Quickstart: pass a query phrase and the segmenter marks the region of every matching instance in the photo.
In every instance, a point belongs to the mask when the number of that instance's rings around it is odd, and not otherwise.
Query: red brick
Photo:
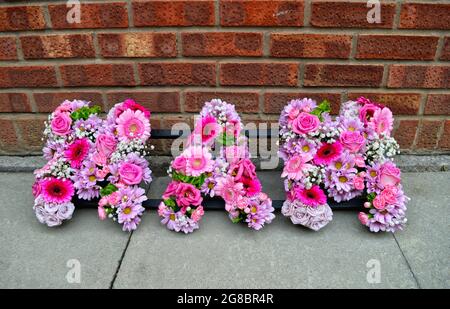
[[[330,112],[333,114],[338,114],[340,107],[341,95],[338,93],[332,93],[298,92],[293,93],[293,92],[286,93],[284,92],[281,93],[277,92],[266,92],[264,96],[264,113],[269,114],[275,114],[279,115],[283,109],[291,100],[296,99],[301,99],[306,97],[315,100],[319,103],[326,99],[330,102],[332,111]]]
[[[417,3],[404,3],[401,8],[399,28],[418,29],[450,29],[450,4]]]
[[[23,142],[24,142],[25,150],[29,152],[37,151],[41,151],[42,147],[44,143],[42,140],[43,135],[43,131],[45,127],[44,123],[47,119],[47,115],[24,115],[26,116],[21,116],[15,119],[18,130]]]
[[[25,36],[20,38],[23,52],[25,59],[65,58],[95,58],[95,51],[92,36],[85,34],[71,34],[69,35],[57,35],[35,36]]]
[[[450,95],[449,93],[445,94],[430,94],[432,93],[428,94],[428,98],[425,107],[424,114],[429,115],[445,115],[449,116],[450,114]]]
[[[0,37],[0,60],[13,60],[17,59],[17,54],[16,41],[14,37]]]
[[[296,86],[298,81],[298,65],[295,63],[225,63],[220,65],[220,81],[221,85],[234,85],[239,86],[243,85],[250,86]]]
[[[382,3],[380,8],[381,18],[381,23],[369,23],[367,20],[367,15],[370,9],[371,8],[367,8],[367,1],[352,2],[346,1],[321,1],[313,1],[311,5],[311,25],[315,27],[346,28],[392,28],[395,15],[395,3]]]
[[[73,7],[67,7],[66,4],[49,5],[48,7],[51,18],[52,26],[55,29],[65,29],[88,28],[128,28],[128,23],[127,4],[124,2],[117,2],[113,3],[97,3],[81,4],[80,23],[69,23],[67,20],[67,14]]]
[[[169,112],[180,112],[179,96],[178,92],[168,92],[148,91],[130,92],[116,91],[107,93],[108,108],[110,108],[115,104],[123,101],[126,99],[133,99],[138,103],[144,106],[153,112],[160,113]]]
[[[139,66],[139,73],[142,85],[160,85],[164,86],[169,85],[195,85],[212,86],[216,84],[216,71],[214,63],[141,63]]]
[[[356,93],[354,92],[348,94],[348,99],[355,100],[362,96],[366,97],[373,101],[380,103],[390,108],[394,115],[417,115],[419,111],[421,98],[421,93],[374,93],[360,92]]]
[[[138,27],[145,26],[211,26],[215,24],[214,1],[133,1],[133,5],[134,25]]]
[[[11,153],[18,152],[20,149],[20,145],[12,119],[4,118],[0,118],[0,145],[2,146],[0,151],[4,153]]]
[[[449,61],[450,59],[450,37],[445,37],[444,45],[443,45],[441,54],[440,59],[440,60],[444,60]]]
[[[205,103],[213,99],[220,99],[227,102],[235,105],[238,112],[252,111],[257,112],[259,109],[259,100],[257,92],[217,92],[189,91],[185,93],[185,99],[184,108],[185,112],[191,112],[198,113],[202,108]]]
[[[31,106],[28,97],[25,93],[0,93],[0,112],[15,112],[20,113],[31,112]]]
[[[0,67],[0,88],[32,87],[53,87],[57,86],[57,83],[55,69],[53,66],[15,66],[13,67]]]
[[[441,149],[446,149],[446,150],[450,149],[450,120],[446,120],[444,124],[444,129],[439,142],[438,148]]]
[[[37,111],[41,113],[50,113],[54,111],[63,101],[68,100],[83,100],[91,102],[92,105],[96,105],[100,106],[104,111],[103,105],[103,101],[102,96],[100,92],[46,92],[40,93],[35,92],[33,93],[35,104],[36,102]]]
[[[393,88],[450,88],[450,66],[436,66],[414,65],[391,65],[389,72],[388,87]]]
[[[222,26],[303,26],[304,9],[304,5],[303,1],[260,1],[238,0],[220,0],[220,22]]]
[[[98,35],[99,43],[101,50],[101,55],[104,57],[175,57],[177,53],[176,42],[176,37],[175,33],[170,33],[138,32],[136,33],[104,33]]]
[[[0,7],[0,31],[11,31],[30,30],[45,29],[46,25],[42,6],[17,6],[13,7]]]
[[[60,68],[63,84],[70,87],[77,86],[135,86],[135,82],[132,64],[87,64],[85,65],[61,65]]]
[[[279,33],[271,35],[271,43],[270,54],[274,57],[289,57],[312,58],[349,58],[351,50],[351,35],[338,35],[316,34],[283,34]]]
[[[438,140],[438,135],[441,129],[442,121],[438,120],[423,120],[421,124],[417,140],[416,147],[418,149],[422,149],[431,150],[435,148]]]
[[[360,35],[358,39],[356,59],[392,59],[415,60],[433,60],[436,52],[439,37],[431,36],[379,35]]]
[[[305,69],[304,80],[304,86],[311,87],[319,86],[339,86],[344,87],[348,86],[352,87],[378,87],[381,85],[383,73],[383,65],[368,65],[318,64],[307,64]]]
[[[398,128],[396,128],[393,135],[396,140],[400,146],[401,149],[411,149],[413,145],[416,136],[417,128],[418,130],[419,121],[417,120],[401,120],[400,119]]]
[[[184,56],[261,56],[263,52],[262,51],[263,38],[261,33],[226,32],[214,32],[200,33],[182,33],[183,53]]]

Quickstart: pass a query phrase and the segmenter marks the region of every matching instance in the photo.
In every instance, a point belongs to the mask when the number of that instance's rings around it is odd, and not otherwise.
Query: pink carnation
[[[181,212],[185,213],[187,207],[194,206],[198,206],[201,204],[202,200],[201,193],[196,187],[191,184],[185,183],[179,183],[179,184],[176,191],[176,201],[178,206],[181,207]]]
[[[371,120],[374,115],[375,112],[380,109],[379,107],[371,103],[367,103],[362,106],[359,112],[359,117],[361,121],[365,124],[366,124]]]
[[[383,196],[381,195],[377,195],[373,201],[373,203],[372,201],[374,207],[379,210],[383,210],[385,208],[386,204],[386,202]]]
[[[376,110],[371,121],[376,133],[380,134],[385,133],[388,137],[393,128],[393,117],[392,113],[390,109],[385,107],[386,108]]]
[[[204,210],[202,206],[199,206],[193,211],[191,215],[191,219],[195,222],[201,221],[200,220],[204,214]]]
[[[355,189],[359,190],[363,190],[364,188],[364,178],[362,177],[355,177],[353,180],[353,184],[355,188]]]
[[[362,212],[359,212],[358,217],[358,218],[361,223],[361,224],[366,225],[367,225],[369,219],[366,213]]]

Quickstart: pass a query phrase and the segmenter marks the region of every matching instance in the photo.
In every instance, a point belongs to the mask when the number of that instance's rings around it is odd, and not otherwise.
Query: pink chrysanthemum
[[[86,157],[88,155],[90,146],[88,140],[85,138],[77,140],[75,142],[71,144],[67,150],[65,152],[65,156],[70,162],[72,168],[80,168],[83,162],[83,161]]]
[[[326,204],[327,201],[326,196],[322,189],[321,190],[319,186],[315,185],[310,188],[311,189],[301,188],[297,189],[296,196],[302,203],[308,206],[316,207],[317,206]]]
[[[329,164],[338,158],[339,158],[343,150],[343,145],[339,142],[335,142],[331,144],[327,143],[323,143],[322,145],[318,150],[315,156],[314,157],[314,162],[319,165],[322,164],[327,165]]]
[[[42,187],[42,191],[41,193],[44,199],[48,203],[56,203],[60,204],[69,202],[74,194],[74,188],[72,182],[66,179],[48,178],[41,182]]]
[[[206,148],[196,147],[192,147],[185,150],[183,154],[186,158],[186,174],[190,176],[199,176],[206,172],[212,172],[214,165],[214,161],[212,160],[212,156]]]
[[[139,110],[133,111],[129,109],[124,111],[117,120],[117,131],[119,135],[119,139],[122,141],[130,141],[136,139],[147,140],[150,136],[150,124],[148,120],[143,112]]]

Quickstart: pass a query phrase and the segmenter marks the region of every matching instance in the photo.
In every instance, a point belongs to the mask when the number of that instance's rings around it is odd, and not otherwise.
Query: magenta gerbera
[[[335,142],[331,144],[327,143],[323,143],[321,147],[318,150],[315,156],[314,157],[314,162],[319,165],[322,164],[326,165],[329,164],[338,158],[339,158],[343,150],[343,145],[339,142]]]
[[[41,182],[42,189],[41,193],[46,203],[55,203],[60,204],[69,202],[74,194],[74,188],[72,182],[66,179],[48,178]]]
[[[87,156],[88,155],[90,146],[87,138],[83,138],[83,139],[76,140],[75,142],[71,144],[67,150],[65,152],[65,156],[70,162],[72,168],[80,168],[83,162],[83,161]]]
[[[117,131],[119,135],[119,139],[122,141],[129,141],[137,139],[145,140],[150,137],[150,124],[144,113],[139,110],[134,111],[129,109],[124,111],[117,120]]]
[[[313,207],[326,204],[327,201],[326,196],[322,189],[319,186],[315,185],[310,188],[311,189],[302,188],[298,188],[296,192],[296,197],[304,204],[308,206],[312,206]]]

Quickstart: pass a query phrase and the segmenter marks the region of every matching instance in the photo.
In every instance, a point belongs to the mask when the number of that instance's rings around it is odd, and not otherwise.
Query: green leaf
[[[235,144],[236,140],[235,136],[228,134],[225,133],[227,132],[223,132],[218,138],[218,142],[223,145],[226,146],[231,146]]]
[[[322,113],[329,113],[331,110],[330,104],[327,100],[323,100],[312,112],[311,110],[311,114],[316,115],[322,122],[323,120]]]
[[[244,219],[240,216],[237,217],[230,220],[234,223],[238,223],[242,221]]]
[[[367,195],[367,199],[370,203],[371,202],[375,199],[376,195],[377,194],[373,192]]]
[[[206,174],[201,174],[203,175],[195,177],[193,176],[188,176],[178,172],[173,171],[172,176],[173,180],[191,184],[198,188],[199,188],[202,186],[206,179]]]
[[[71,116],[72,120],[74,120],[75,121],[80,119],[87,120],[91,114],[97,114],[101,112],[101,107],[97,106],[88,107],[86,106],[72,112]]]
[[[177,205],[176,204],[174,200],[172,199],[166,199],[165,201],[164,199],[164,204],[169,207],[173,207]]]
[[[109,184],[100,190],[100,196],[102,197],[107,196],[118,190],[118,188],[114,185],[110,183]]]

